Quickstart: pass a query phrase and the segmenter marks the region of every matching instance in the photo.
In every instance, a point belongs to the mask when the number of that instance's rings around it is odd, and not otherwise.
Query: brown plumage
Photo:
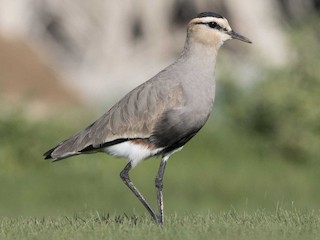
[[[162,180],[166,163],[170,155],[181,148],[203,127],[211,112],[215,95],[215,66],[217,53],[224,41],[232,38],[251,43],[248,39],[234,32],[229,25],[227,20],[218,14],[210,12],[200,14],[188,24],[187,36],[183,52],[175,62],[144,83],[134,89],[125,96],[108,111],[97,120],[86,128],[55,146],[44,154],[45,159],[58,160],[82,153],[88,153],[102,151],[113,155],[127,158],[129,162],[120,174],[121,178],[147,209],[156,222],[163,223],[164,218],[163,211]],[[147,158],[158,155],[162,156],[161,162],[156,181],[159,215],[153,210],[129,178],[128,172],[141,161]]]

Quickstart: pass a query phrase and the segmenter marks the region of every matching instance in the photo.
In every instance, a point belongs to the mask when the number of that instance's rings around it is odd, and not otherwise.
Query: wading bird
[[[114,156],[128,158],[128,163],[120,174],[122,180],[141,202],[157,223],[164,223],[163,186],[163,177],[167,161],[172,154],[182,148],[205,124],[212,110],[215,94],[215,67],[218,50],[226,40],[234,38],[251,44],[250,40],[232,30],[227,20],[219,14],[211,12],[203,12],[191,20],[187,27],[187,35],[184,48],[179,58],[172,64],[127,94],[107,112],[86,128],[60,143],[44,154],[45,159],[53,159],[54,161],[85,153],[105,152]],[[143,160],[154,156],[161,156],[160,166],[155,181],[157,195],[158,215],[152,208],[129,178],[129,171]]]

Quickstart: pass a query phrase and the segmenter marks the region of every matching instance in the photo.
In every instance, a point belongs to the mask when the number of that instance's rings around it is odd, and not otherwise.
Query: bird
[[[168,159],[174,153],[182,149],[187,142],[197,134],[207,121],[213,108],[215,96],[215,67],[218,50],[226,40],[235,39],[248,43],[252,43],[249,39],[232,30],[226,18],[216,12],[202,12],[188,22],[186,38],[183,50],[177,60],[150,79],[133,89],[99,118],[86,128],[61,142],[43,154],[44,158],[56,161],[80,154],[103,152],[116,157],[127,158],[128,162],[120,173],[121,178],[125,184],[141,202],[156,223],[164,224],[163,177]],[[142,161],[155,156],[161,157],[160,165],[155,178],[155,184],[158,212],[154,210],[130,179],[129,172]]]

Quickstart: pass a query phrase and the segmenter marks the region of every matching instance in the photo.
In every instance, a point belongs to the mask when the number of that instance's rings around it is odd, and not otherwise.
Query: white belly
[[[121,143],[108,147],[104,148],[104,151],[111,155],[121,157],[127,158],[131,163],[133,168],[134,167],[140,162],[143,160],[153,156],[160,152],[164,148],[150,149],[146,147],[146,146],[133,143],[129,142],[131,141],[128,141]]]

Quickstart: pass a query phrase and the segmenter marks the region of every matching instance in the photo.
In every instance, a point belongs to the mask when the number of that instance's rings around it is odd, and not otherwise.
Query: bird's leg
[[[158,222],[162,224],[164,221],[164,214],[163,195],[162,191],[163,187],[163,177],[167,160],[168,160],[168,156],[164,156],[161,160],[160,166],[155,181],[155,186],[157,191],[157,195],[158,207],[159,211]]]
[[[159,222],[157,215],[155,213],[151,207],[139,191],[134,185],[130,179],[128,174],[132,167],[131,163],[129,162],[121,172],[120,175],[121,178],[126,185],[135,195],[137,197],[147,210],[155,221],[158,222]]]

